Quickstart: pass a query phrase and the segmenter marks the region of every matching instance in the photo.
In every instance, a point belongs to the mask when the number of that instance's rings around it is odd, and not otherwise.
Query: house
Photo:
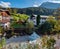
[[[8,10],[4,10],[0,9],[0,26],[3,26],[4,28],[8,27],[9,29],[10,21],[10,14]]]
[[[40,24],[44,23],[48,17],[49,16],[41,15],[40,16]],[[29,20],[32,20],[35,26],[36,24],[37,26],[37,19],[36,21],[37,15],[32,15],[32,18]]]
[[[38,16],[33,14],[30,18],[30,22],[31,20],[35,26],[37,25],[36,22],[37,24],[36,17]]]
[[[40,20],[40,24],[43,24],[49,16],[44,15],[40,15],[41,19]]]
[[[43,24],[49,16],[45,15],[40,15],[40,24]],[[31,19],[29,20],[33,21],[34,25],[37,25],[37,19],[36,21],[37,15],[32,15]]]

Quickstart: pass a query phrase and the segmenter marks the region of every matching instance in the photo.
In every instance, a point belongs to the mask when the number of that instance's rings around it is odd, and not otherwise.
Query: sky
[[[60,3],[60,0],[0,0],[0,6],[7,8],[10,7],[17,8],[21,8],[32,7],[36,7],[40,6],[43,2],[51,2],[56,3]]]

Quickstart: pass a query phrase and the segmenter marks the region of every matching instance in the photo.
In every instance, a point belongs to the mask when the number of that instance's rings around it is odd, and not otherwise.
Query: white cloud
[[[4,7],[5,8],[6,8],[10,7],[11,3],[9,2],[5,2],[1,1],[0,4],[0,6]]]
[[[40,6],[36,4],[34,5],[33,6],[33,7],[37,7]]]
[[[55,3],[60,3],[60,1],[49,1]]]
[[[60,0],[47,0],[50,2],[56,3],[60,3]]]
[[[40,3],[39,5],[36,1],[33,6],[34,7],[39,7],[40,5]]]

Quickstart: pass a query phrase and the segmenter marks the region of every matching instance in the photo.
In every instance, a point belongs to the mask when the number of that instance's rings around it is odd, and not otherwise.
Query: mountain
[[[28,15],[36,14],[37,15],[52,15],[54,11],[55,10],[45,8],[39,7],[28,7],[30,8],[26,8],[18,9],[18,13],[24,13]]]
[[[41,7],[30,7],[28,8],[11,8],[13,14],[14,12],[13,13],[14,9],[18,10],[17,11],[17,13],[23,13],[29,15],[35,14],[38,15],[52,15],[54,11],[53,9],[49,9]],[[6,8],[1,8],[4,9]]]
[[[51,9],[55,9],[60,8],[60,3],[55,3],[49,2],[45,2],[41,4],[40,7]]]

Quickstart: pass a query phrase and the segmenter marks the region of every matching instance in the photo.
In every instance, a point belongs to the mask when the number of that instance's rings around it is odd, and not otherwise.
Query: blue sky
[[[43,2],[47,2],[48,1],[49,2],[60,3],[60,0],[0,0],[0,6],[5,7],[12,7],[21,8],[32,7],[36,7],[40,6]]]

